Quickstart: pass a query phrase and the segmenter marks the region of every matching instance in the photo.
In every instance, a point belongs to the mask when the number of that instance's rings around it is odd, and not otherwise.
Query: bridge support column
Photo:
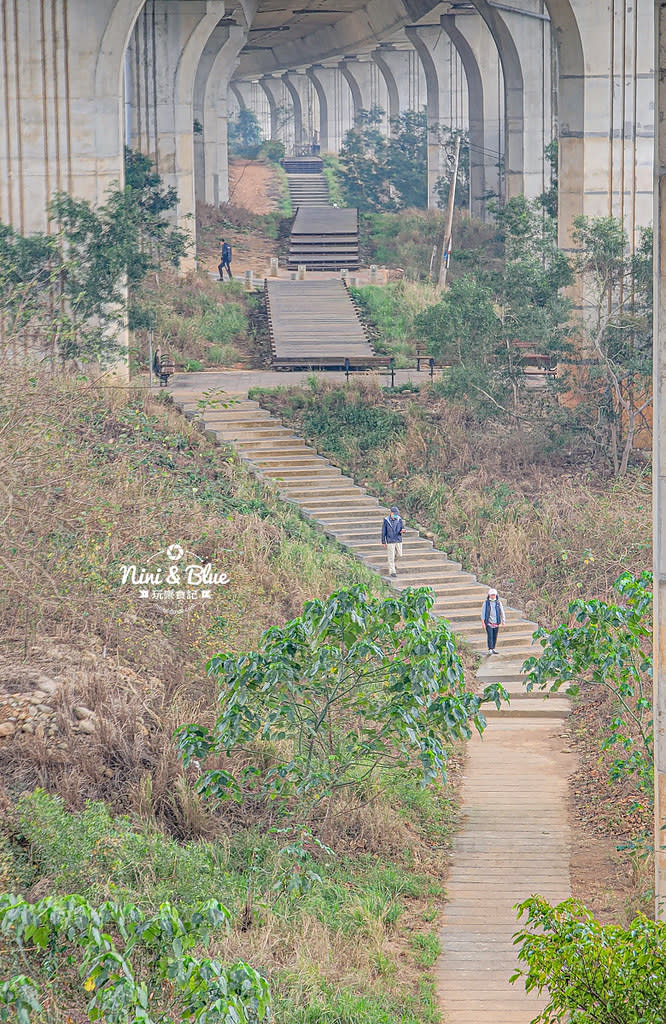
[[[280,77],[291,100],[293,111],[293,134],[294,138],[293,149],[294,156],[299,154],[312,138],[314,130],[314,123],[319,124],[318,100],[311,83],[304,73],[286,72]],[[316,104],[316,114],[312,107]]]
[[[501,170],[503,163],[504,102],[503,77],[496,45],[483,19],[472,11],[441,16],[441,25],[453,43],[463,64],[467,81],[469,100],[470,182],[470,208],[472,215],[487,219],[487,202],[489,198],[498,199],[502,196]]]
[[[428,176],[428,205],[435,208],[438,204],[437,184],[445,170],[442,146],[440,142],[440,129],[468,130],[468,99],[467,84],[461,61],[450,40],[439,26],[407,26],[406,33],[419,55],[423,66],[427,89],[427,103],[426,107],[428,131],[427,172]]]
[[[307,69],[306,73],[315,88],[318,97],[320,118],[319,129],[319,142],[322,153],[328,152],[335,153],[339,152],[345,133],[353,126],[353,102],[348,85],[338,68],[321,65],[316,65]]]
[[[506,198],[522,192],[529,198],[534,198],[544,192],[550,185],[550,167],[545,155],[546,146],[552,141],[551,24],[546,8],[546,0],[521,0],[520,5],[514,4],[498,8],[486,0],[475,0],[475,5],[479,9],[495,39],[504,70],[506,97],[506,153],[507,157]]]
[[[401,47],[391,44],[381,44],[372,54],[373,59],[379,68],[385,79],[388,103],[389,124],[397,119],[401,113],[408,111],[421,111],[426,104],[427,90],[422,63],[414,47],[410,44]]]
[[[132,42],[140,54],[148,51],[148,87],[141,98],[147,109],[153,108],[153,142],[157,168],[166,185],[176,188],[179,199],[176,214],[177,223],[191,238],[192,250],[184,262],[184,269],[195,265],[196,249],[193,125],[196,72],[207,42],[224,14],[224,0],[194,0],[186,4],[175,4],[169,0],[153,0],[151,22],[138,26]],[[141,79],[138,75],[134,83],[138,93]],[[147,36],[141,36],[141,27]]]
[[[238,55],[247,40],[247,32],[238,25],[220,25],[215,29],[208,42],[198,66],[195,82],[195,118],[202,124],[203,132],[195,137],[196,196],[209,204],[217,206],[228,201],[228,104],[229,82],[238,64]]]
[[[383,116],[379,126],[382,133],[388,135],[389,129],[388,99],[385,81],[376,63],[370,59],[350,58],[345,58],[338,66],[350,89],[353,105],[353,117],[355,123],[360,110],[369,111],[374,108],[383,110]]]
[[[270,112],[270,136],[271,140],[282,142],[285,146],[285,153],[293,148],[293,116],[288,113],[285,93],[289,96],[282,80],[274,76],[268,75],[263,77],[258,81],[268,100]]]
[[[103,202],[110,184],[123,181],[123,87],[125,46],[143,0],[98,0],[92,5],[85,0],[71,0],[66,4],[44,4],[37,0],[21,0],[20,4],[6,5],[0,24],[0,108],[4,113],[0,132],[0,220],[23,234],[48,230],[47,203],[56,191],[63,191],[96,204]]]

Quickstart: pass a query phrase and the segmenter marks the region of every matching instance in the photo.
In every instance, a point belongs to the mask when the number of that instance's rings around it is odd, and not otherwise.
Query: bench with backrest
[[[153,366],[154,372],[158,379],[160,387],[167,387],[170,376],[175,373],[177,369],[183,369],[177,365],[168,357],[157,354],[154,359]]]

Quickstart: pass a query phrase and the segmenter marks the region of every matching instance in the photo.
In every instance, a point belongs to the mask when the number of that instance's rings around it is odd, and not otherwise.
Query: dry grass
[[[0,652],[5,680],[19,673],[53,678],[62,685],[58,719],[63,749],[26,734],[0,747],[0,776],[13,791],[41,785],[64,796],[70,806],[80,807],[86,799],[102,797],[117,809],[149,813],[178,835],[209,833],[213,822],[189,790],[171,740],[173,729],[184,722],[205,719],[214,709],[215,688],[204,672],[205,661],[217,651],[251,649],[265,628],[299,615],[304,601],[370,576],[245,474],[228,452],[214,446],[166,405],[149,396],[101,392],[84,383],[25,374],[4,377],[0,399],[0,453],[4,510],[0,563],[9,585],[0,599]],[[156,552],[176,542],[230,576],[230,585],[213,590],[212,599],[173,606],[139,597],[136,587],[121,584],[122,565],[145,566]],[[75,734],[70,708],[77,703],[94,710],[100,726],[93,737]]]
[[[330,434],[339,446],[336,454],[328,448],[326,437],[308,438],[338,461],[340,446],[345,448],[344,468],[380,497],[392,496],[410,518],[436,532],[441,547],[484,580],[496,582],[504,598],[548,626],[562,618],[570,601],[578,596],[608,598],[613,581],[626,569],[636,573],[651,567],[651,482],[648,472],[639,470],[621,481],[611,481],[602,473],[548,447],[548,439],[537,429],[519,431],[491,421],[483,428],[465,406],[440,399],[435,390],[425,385],[418,395],[390,394],[361,381],[350,384],[343,393],[348,402],[362,401],[402,415],[404,432],[379,448],[361,452],[352,434],[348,440],[336,422],[330,422]],[[295,388],[261,399],[300,429],[309,408],[335,386],[320,386],[318,396]]]

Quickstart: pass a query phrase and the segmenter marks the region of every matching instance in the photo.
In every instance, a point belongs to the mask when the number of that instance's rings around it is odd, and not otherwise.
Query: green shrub
[[[212,346],[208,354],[208,358],[211,363],[218,366],[229,366],[238,362],[240,355],[238,351],[232,344],[219,346],[219,345]]]
[[[227,302],[205,312],[199,319],[197,327],[204,339],[212,343],[226,345],[247,331],[247,317],[240,305],[234,302]]]

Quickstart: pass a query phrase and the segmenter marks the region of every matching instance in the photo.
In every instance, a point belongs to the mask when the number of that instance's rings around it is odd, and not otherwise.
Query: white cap
[[[499,593],[498,592],[495,588],[491,588],[488,592],[488,597],[493,596],[491,595],[496,595]]]

